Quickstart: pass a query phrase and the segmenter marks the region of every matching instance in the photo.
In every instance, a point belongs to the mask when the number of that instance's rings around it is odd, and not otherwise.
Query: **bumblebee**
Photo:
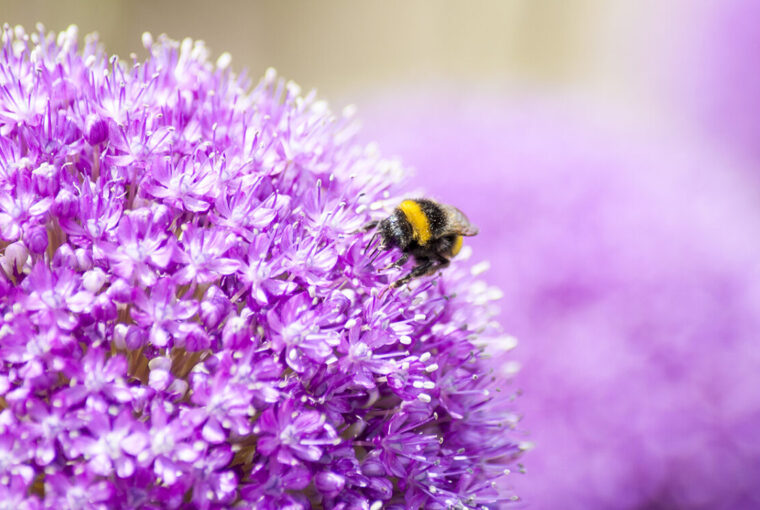
[[[383,220],[370,222],[365,226],[365,230],[377,229],[368,246],[372,245],[377,237],[381,238],[380,244],[373,252],[372,260],[381,252],[397,247],[402,251],[402,256],[387,268],[399,267],[405,264],[412,255],[417,263],[410,273],[393,283],[391,287],[398,287],[417,277],[434,274],[437,270],[442,269],[449,265],[451,259],[460,252],[463,242],[463,236],[474,236],[479,232],[460,210],[452,206],[435,202],[429,199],[408,199],[401,202],[391,215]]]

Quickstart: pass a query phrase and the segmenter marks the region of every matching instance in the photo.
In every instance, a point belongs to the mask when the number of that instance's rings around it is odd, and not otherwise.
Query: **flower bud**
[[[345,486],[345,477],[336,473],[330,472],[320,472],[315,477],[315,484],[317,489],[322,493],[328,495],[338,494]]]
[[[85,136],[89,145],[97,145],[103,142],[107,139],[109,130],[107,122],[94,114],[91,114],[87,116],[85,123]]]
[[[80,271],[86,271],[92,268],[93,264],[92,258],[90,254],[90,251],[83,248],[79,248],[75,251],[75,255],[77,260],[77,266]]]
[[[110,297],[105,292],[95,297],[93,304],[93,308],[92,312],[95,319],[99,321],[109,321],[114,319],[118,316],[118,311],[116,305]]]
[[[149,379],[148,383],[154,390],[162,391],[168,388],[173,379],[171,368],[172,363],[170,359],[166,357],[157,357],[150,360],[148,364],[149,371]]]
[[[228,319],[224,327],[222,335],[222,342],[225,348],[237,348],[242,346],[250,337],[245,318],[234,316]]]
[[[108,289],[107,294],[115,301],[123,303],[129,303],[133,301],[134,293],[134,288],[123,279],[116,279]]]
[[[32,172],[32,181],[36,192],[44,196],[54,196],[58,193],[60,186],[58,175],[58,169],[49,163],[43,163]]]
[[[27,247],[21,242],[16,242],[6,246],[4,254],[6,262],[9,266],[11,271],[15,271],[17,273],[21,273],[21,271],[28,258],[29,254]]]
[[[152,211],[153,216],[152,221],[154,228],[165,229],[169,226],[173,218],[171,211],[168,207],[163,204],[158,204],[153,206]]]
[[[117,349],[122,350],[126,350],[126,335],[128,331],[129,325],[122,323],[117,323],[114,327],[113,335],[112,340],[112,345]]]
[[[58,248],[53,256],[52,265],[55,268],[68,268],[74,270],[77,268],[77,260],[74,252],[68,244],[63,244]]]
[[[105,282],[107,277],[103,270],[99,268],[95,268],[86,272],[83,276],[83,287],[87,290],[95,294],[99,292]]]
[[[192,322],[188,323],[183,323],[179,329],[184,341],[185,348],[189,351],[198,351],[206,349],[210,346],[211,342],[209,337],[204,330],[199,324]]]
[[[367,488],[369,492],[374,497],[381,500],[386,500],[391,498],[393,494],[393,483],[385,477],[371,477],[369,480],[369,485]]]
[[[48,234],[45,226],[36,226],[31,228],[25,233],[24,238],[25,244],[31,253],[38,254],[44,253],[48,246]]]
[[[125,342],[127,349],[132,350],[136,350],[143,346],[147,341],[148,336],[147,332],[138,327],[134,325],[130,325],[127,330],[125,337]]]
[[[62,218],[68,218],[76,216],[79,210],[79,205],[77,197],[70,191],[66,189],[62,189],[57,194],[54,202],[53,209],[54,214]]]
[[[204,301],[200,304],[200,315],[204,326],[210,330],[216,328],[229,312],[231,305],[229,300],[218,287],[212,286],[207,290]]]

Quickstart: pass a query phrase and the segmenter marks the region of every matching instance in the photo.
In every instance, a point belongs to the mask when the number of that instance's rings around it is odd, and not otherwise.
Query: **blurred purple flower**
[[[310,484],[312,476],[308,469],[303,466],[287,466],[276,463],[259,463],[253,467],[250,478],[252,483],[242,486],[241,493],[244,500],[254,504],[256,509],[275,510],[286,508],[294,510],[308,508],[309,504],[307,498],[297,492],[303,490]]]
[[[114,492],[112,484],[105,480],[98,479],[85,471],[81,471],[72,475],[68,472],[54,472],[45,478],[45,508],[82,508],[105,509],[111,507]]]
[[[158,278],[157,270],[165,269],[171,260],[174,252],[174,236],[170,238],[165,226],[153,220],[152,210],[140,209],[131,214],[127,214],[120,220],[116,235],[116,243],[111,246],[104,246],[105,253],[112,271],[116,275],[129,281],[137,281],[141,286],[148,287],[155,285]]]
[[[427,187],[438,199],[461,206],[482,232],[470,241],[479,253],[489,253],[494,277],[505,291],[501,320],[522,339],[514,354],[525,370],[521,381],[529,440],[536,445],[524,461],[529,475],[516,479],[516,491],[535,509],[632,509],[655,508],[710,509],[760,508],[760,392],[754,390],[760,380],[760,243],[760,197],[738,164],[707,145],[698,146],[648,126],[647,133],[588,107],[523,97],[513,102],[493,96],[462,100],[450,92],[396,94],[367,101],[364,136],[410,162],[419,172],[416,183]],[[469,424],[490,422],[488,414],[472,417],[487,389],[459,374],[467,364],[442,354],[434,383],[442,407],[451,417],[469,416],[451,425],[466,439]],[[399,428],[384,434],[384,446],[397,434],[398,441],[383,448],[386,469],[403,469],[414,448],[404,447],[398,455],[394,443],[433,449],[421,436],[407,440]]]
[[[233,453],[227,444],[202,452],[196,461],[192,463],[192,477],[195,482],[192,487],[192,501],[195,507],[205,509],[215,505],[228,505],[234,501],[238,488],[238,480],[236,475],[231,469],[227,469],[233,458]]]
[[[147,443],[142,424],[134,420],[129,409],[125,408],[113,419],[109,419],[108,414],[97,408],[85,408],[82,413],[89,434],[82,435],[73,440],[73,446],[74,458],[82,455],[88,466],[89,472],[96,475],[108,476],[115,472],[119,478],[130,477],[135,471],[135,458],[140,453]]]
[[[681,0],[660,8],[644,10],[649,17],[646,22],[656,27],[656,31],[650,30],[646,43],[642,45],[640,58],[650,65],[652,50],[663,52],[655,61],[659,66],[653,76],[660,77],[665,109],[672,108],[678,118],[686,119],[683,129],[701,133],[712,140],[719,140],[729,148],[748,157],[753,164],[747,168],[758,175],[760,162],[760,72],[756,57],[760,52],[760,31],[756,25],[760,14],[760,3],[754,0],[736,0],[729,2],[719,2],[712,0]],[[679,19],[678,27],[674,29],[672,19]]]
[[[6,240],[11,242],[17,240],[21,234],[22,230],[41,222],[41,218],[52,207],[53,199],[49,196],[40,197],[33,188],[31,176],[22,174],[10,174],[7,185],[13,187],[13,195],[8,191],[0,191],[0,235]],[[15,181],[11,179],[15,176]]]
[[[236,260],[224,256],[236,239],[236,235],[222,231],[190,227],[183,232],[183,244],[186,250],[181,252],[180,259],[183,268],[175,274],[175,278],[178,283],[183,284],[194,282],[201,284],[205,284],[217,281],[221,276],[233,274],[240,265]]]
[[[259,437],[258,448],[261,453],[268,456],[275,456],[280,464],[287,465],[296,465],[304,461],[318,462],[322,455],[321,445],[338,443],[337,436],[333,428],[326,423],[326,416],[314,410],[304,411],[298,410],[292,400],[287,400],[276,408],[268,408],[260,417],[256,432]]]
[[[4,26],[0,59],[0,500],[17,508],[222,508],[234,505],[270,508],[494,507],[513,498],[504,470],[520,454],[508,375],[492,302],[499,293],[476,280],[463,255],[439,277],[418,279],[402,289],[387,289],[400,270],[371,267],[363,251],[370,236],[356,230],[401,199],[400,168],[353,142],[353,120],[332,114],[313,94],[305,95],[271,71],[254,87],[228,69],[228,54],[212,65],[202,42],[143,39],[150,58],[129,64],[106,56],[90,36],[80,49],[75,28],[56,34]]]
[[[141,291],[134,303],[134,307],[132,311],[132,316],[136,324],[144,328],[149,328],[149,336],[147,340],[154,346],[161,348],[169,346],[172,339],[176,342],[181,339],[182,331],[181,326],[196,315],[198,307],[197,301],[178,299],[177,292],[177,286],[172,279],[167,278],[159,281],[155,286],[151,288],[149,294]]]

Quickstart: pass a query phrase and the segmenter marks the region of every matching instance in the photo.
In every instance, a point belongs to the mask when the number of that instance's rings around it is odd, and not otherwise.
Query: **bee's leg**
[[[360,231],[366,232],[374,228],[379,224],[379,220],[372,220],[361,227]]]
[[[384,252],[384,247],[383,249],[382,245],[376,247],[369,253],[368,258],[369,256],[368,266],[371,267],[375,260]],[[372,243],[369,244],[365,250],[365,255],[371,244]]]
[[[387,270],[396,267],[400,267],[404,265],[408,260],[410,256],[409,254],[405,253],[401,255],[401,257],[384,268],[383,269],[383,270]]]
[[[381,235],[376,232],[365,247],[364,251],[364,255],[369,256],[369,265],[372,265],[377,258],[383,253],[389,249],[389,248],[385,243],[382,238],[379,243],[375,243],[376,239]],[[371,252],[369,248],[373,248]]]
[[[438,264],[431,268],[429,272],[426,274],[433,274],[437,272],[439,270],[443,269],[449,265],[450,264],[450,260],[444,256],[438,255],[437,260]]]
[[[413,268],[407,275],[391,284],[391,287],[397,288],[407,283],[413,279],[428,273],[434,265],[434,261],[428,259],[420,261],[418,265]]]
[[[379,221],[377,220],[372,220],[356,230],[353,231],[349,233],[349,235],[353,235],[359,233],[367,232],[372,229],[376,227],[379,223]]]

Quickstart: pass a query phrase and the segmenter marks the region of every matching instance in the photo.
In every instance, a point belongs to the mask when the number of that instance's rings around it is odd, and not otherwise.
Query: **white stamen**
[[[472,267],[470,271],[473,276],[478,276],[486,272],[490,267],[490,261],[483,261],[477,264]]]

